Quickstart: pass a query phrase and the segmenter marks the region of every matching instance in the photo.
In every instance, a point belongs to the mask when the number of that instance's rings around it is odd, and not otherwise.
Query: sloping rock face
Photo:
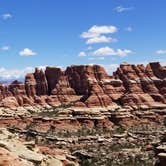
[[[148,64],[147,66],[141,65],[121,64],[119,68],[113,74],[113,76],[109,76],[106,72],[103,67],[97,65],[89,66],[91,65],[69,66],[64,72],[60,68],[52,67],[47,67],[45,72],[37,68],[34,73],[30,73],[26,75],[25,80],[25,84],[18,81],[11,82],[11,85],[7,86],[0,85],[0,106],[7,107],[29,106],[42,105],[60,106],[65,105],[65,106],[86,107],[110,107],[119,105],[124,106],[130,106],[134,108],[147,107],[166,107],[166,67],[162,66],[157,62],[153,62]]]
[[[18,136],[9,132],[8,130],[4,128],[0,128],[0,165],[3,166],[37,166],[63,166],[71,164],[74,166],[78,166],[76,159],[75,162],[68,160],[74,158],[73,157],[75,156],[71,156],[71,154],[67,151],[62,150],[55,148],[51,148],[45,147],[41,148],[36,145],[34,141],[30,142],[26,142],[22,139],[18,139]],[[70,159],[66,157],[70,155],[71,157]],[[67,164],[62,164],[65,163]]]

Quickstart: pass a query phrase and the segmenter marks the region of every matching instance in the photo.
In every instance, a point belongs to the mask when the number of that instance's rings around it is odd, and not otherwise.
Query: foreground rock
[[[3,148],[0,148],[0,165],[5,166],[11,166],[9,165],[16,166],[33,166],[33,164],[25,160],[21,159],[16,155],[7,150]]]
[[[72,163],[73,165],[77,165],[79,164],[75,163],[72,161],[67,160],[65,153],[62,156],[61,154],[57,155],[45,154],[41,154],[38,147],[34,144],[30,142],[21,142],[16,135],[13,134],[9,132],[4,128],[1,128],[0,131],[0,165],[7,166],[11,166],[9,165],[16,166],[36,166],[34,165],[43,166],[54,166],[52,165],[60,166],[64,166],[63,162],[64,163]]]

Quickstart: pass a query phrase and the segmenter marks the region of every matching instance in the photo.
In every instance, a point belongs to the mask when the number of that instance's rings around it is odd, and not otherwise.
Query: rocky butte
[[[166,107],[166,67],[161,65],[157,62],[153,62],[145,66],[143,65],[133,65],[125,63],[120,65],[117,69],[112,76],[109,76],[104,69],[104,68],[98,65],[92,65],[94,66],[87,65],[73,66],[67,67],[65,71],[63,71],[59,68],[53,67],[47,67],[45,71],[36,68],[35,73],[30,73],[26,75],[24,84],[18,81],[13,82],[8,86],[0,85],[0,106],[12,108],[22,106],[26,107],[29,106],[35,106],[39,105],[43,106],[48,105],[56,107],[62,105],[71,105],[75,107],[89,108],[98,107],[114,107],[118,105],[121,106],[129,106],[136,109],[139,108]]]

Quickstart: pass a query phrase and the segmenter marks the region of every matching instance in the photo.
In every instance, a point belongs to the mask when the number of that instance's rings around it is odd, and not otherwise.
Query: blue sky
[[[8,74],[8,78],[15,76],[21,76],[36,66],[44,66],[48,65],[55,66],[63,66],[63,67],[74,64],[101,64],[111,71],[119,64],[123,62],[136,63],[145,63],[149,61],[160,61],[165,64],[166,60],[166,18],[166,1],[164,0],[107,0],[23,0],[0,0],[0,54],[1,58],[0,65],[0,76],[4,76]],[[85,34],[92,36],[88,38]]]

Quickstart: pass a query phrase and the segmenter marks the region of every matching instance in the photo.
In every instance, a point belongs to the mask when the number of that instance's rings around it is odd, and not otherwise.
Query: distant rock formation
[[[0,107],[12,107],[25,106],[46,105],[56,106],[65,105],[72,105],[75,107],[110,107],[115,105],[128,106],[133,108],[148,107],[166,107],[166,66],[161,66],[158,62],[154,62],[147,65],[148,66],[140,65],[133,65],[125,63],[120,65],[117,70],[113,74],[113,76],[109,76],[106,72],[103,67],[97,65],[89,66],[91,65],[69,66],[64,72],[60,68],[52,67],[47,67],[45,72],[37,68],[34,73],[30,73],[26,75],[25,80],[25,84],[18,81],[13,81],[9,86],[0,85]]]

